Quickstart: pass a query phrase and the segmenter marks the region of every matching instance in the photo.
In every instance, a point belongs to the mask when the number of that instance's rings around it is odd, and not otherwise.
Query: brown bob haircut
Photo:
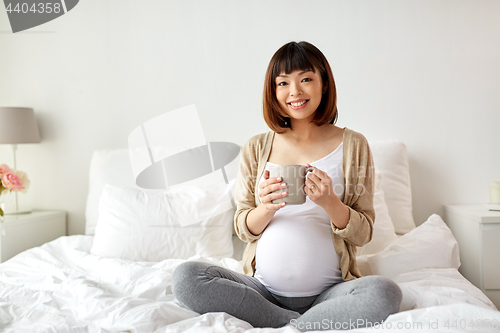
[[[268,66],[265,78],[263,97],[263,111],[264,119],[269,127],[274,131],[278,133],[284,133],[287,129],[291,128],[291,123],[289,118],[278,102],[276,96],[276,77],[282,73],[290,74],[295,71],[299,70],[303,71],[308,70],[315,72],[318,70],[322,79],[323,87],[327,87],[312,122],[319,126],[329,123],[334,124],[337,120],[338,114],[336,104],[337,100],[335,83],[329,63],[321,51],[313,45],[304,41],[299,42],[290,42],[282,46],[273,56]]]

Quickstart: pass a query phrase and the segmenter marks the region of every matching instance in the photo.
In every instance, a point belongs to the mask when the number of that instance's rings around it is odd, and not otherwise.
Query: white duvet
[[[93,236],[79,236],[64,237],[25,252],[0,265],[0,326],[3,332],[183,332],[187,331],[222,332],[299,332],[294,326],[277,329],[257,329],[244,322],[224,313],[209,313],[201,316],[180,306],[171,293],[170,284],[171,273],[183,260],[165,260],[158,263],[138,262],[100,257],[90,254]],[[434,214],[426,223],[398,240],[379,254],[360,257],[360,266],[365,272],[369,271],[388,276],[400,285],[404,295],[400,312],[389,317],[381,326],[370,329],[355,329],[356,333],[379,329],[412,332],[420,332],[431,329],[446,332],[457,331],[470,332],[499,331],[500,313],[483,293],[462,277],[456,268],[458,258],[446,258],[459,255],[454,253],[452,240],[447,238],[444,222]],[[237,271],[242,272],[241,262],[233,259],[213,260],[209,258],[193,258],[189,260],[205,260]],[[435,244],[428,238],[437,234],[442,243]],[[441,254],[440,258],[429,258],[429,253]],[[442,255],[443,251],[448,251],[450,255]]]

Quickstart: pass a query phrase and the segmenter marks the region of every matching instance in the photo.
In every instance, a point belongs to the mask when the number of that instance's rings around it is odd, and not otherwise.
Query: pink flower
[[[11,171],[7,171],[9,172],[4,173],[1,179],[2,185],[7,189],[11,191],[15,191],[15,192],[24,190],[24,189],[21,177],[17,174]]]
[[[16,172],[20,179],[21,179],[22,187],[23,185],[23,190],[21,190],[22,193],[26,193],[29,188],[30,184],[30,180],[28,178],[26,173],[22,171],[17,170]]]
[[[4,174],[10,171],[10,169],[6,164],[2,164],[1,166],[0,164],[0,180],[3,175]]]

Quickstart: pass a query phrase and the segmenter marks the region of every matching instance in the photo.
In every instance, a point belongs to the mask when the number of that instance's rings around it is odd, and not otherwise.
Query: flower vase
[[[3,223],[4,221],[4,214],[5,208],[3,195],[0,194],[0,223]]]

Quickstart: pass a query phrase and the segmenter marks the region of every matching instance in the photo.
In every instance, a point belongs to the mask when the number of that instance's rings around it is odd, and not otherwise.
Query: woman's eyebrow
[[[298,75],[302,75],[308,72],[312,72],[312,70],[305,70],[307,71],[303,71],[298,74]],[[281,74],[276,77],[288,77],[288,75],[282,74]]]

